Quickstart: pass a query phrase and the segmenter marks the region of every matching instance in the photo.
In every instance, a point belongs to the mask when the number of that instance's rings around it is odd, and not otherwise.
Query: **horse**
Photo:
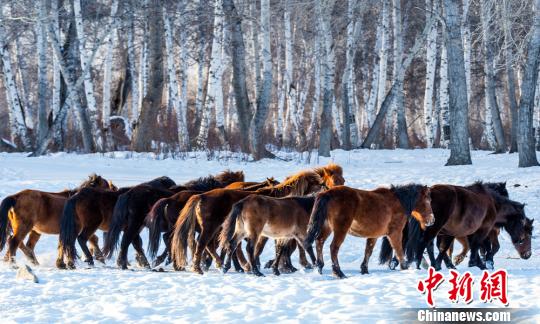
[[[417,247],[416,242],[408,240],[409,233],[410,231],[413,236],[417,234],[418,227],[415,220],[411,218],[404,229],[403,234],[403,238],[406,243],[406,249],[408,262],[416,258],[415,255]],[[507,197],[509,196],[505,182],[485,183],[479,181],[464,187],[467,189],[473,189],[482,186],[494,191],[503,196]],[[383,264],[389,261],[392,256],[393,251],[386,237],[383,240],[379,257],[380,264]],[[456,237],[455,239],[462,243],[463,249],[456,258],[457,260],[464,259],[469,249],[469,245],[466,237]],[[489,233],[490,241],[494,249],[498,249],[499,246],[497,237],[498,233],[498,229],[494,229]],[[434,260],[433,251],[433,240],[427,244],[427,250],[432,260]],[[389,269],[394,269],[398,262],[396,258],[394,257],[389,264]],[[445,237],[442,234],[438,236],[438,242],[441,244]],[[447,264],[451,257],[451,252],[448,253],[449,259],[445,258],[444,260]],[[452,243],[448,246],[448,251],[454,247]],[[436,213],[435,215],[436,219],[438,216]]]
[[[86,258],[85,261],[90,266],[94,265],[92,254],[86,245],[88,238],[93,236],[98,228],[104,232],[108,232],[114,208],[119,196],[131,189],[131,187],[125,187],[117,190],[111,190],[96,188],[84,188],[67,200],[64,207],[60,225],[60,229],[58,255],[56,262],[56,267],[60,269],[75,269],[75,259],[77,255],[75,248],[75,242],[78,242]],[[105,262],[102,252],[98,250],[96,255],[96,259],[101,262]],[[133,243],[135,244],[141,242],[140,238]],[[67,259],[67,268],[64,260],[64,255]],[[138,251],[141,248],[135,247]]]
[[[324,265],[322,250],[325,241],[333,231],[334,236],[330,248],[331,254],[333,275],[340,279],[346,277],[340,268],[338,258],[338,251],[348,233],[355,236],[368,237],[364,258],[361,267],[361,274],[368,274],[368,261],[378,237],[386,235],[396,252],[402,269],[407,269],[403,254],[402,243],[402,232],[408,217],[413,217],[418,220],[423,228],[433,225],[435,220],[431,207],[430,189],[426,186],[414,184],[400,186],[393,186],[389,188],[380,188],[370,191],[356,189],[344,186],[338,186],[321,193],[317,197],[310,217],[307,236],[303,244],[307,251],[317,238],[317,257],[316,264],[320,274]]]
[[[167,198],[162,198],[155,203],[145,219],[145,223],[149,230],[149,239],[148,252],[151,258],[155,259],[153,266],[155,267],[162,263],[170,254],[170,237],[176,221],[180,212],[192,195],[203,193],[203,191],[186,190]],[[251,190],[255,190],[266,187],[271,187],[280,183],[273,178],[268,178],[264,181],[260,182],[233,182],[224,188],[228,189]],[[156,258],[160,242],[160,234],[164,232],[163,239],[166,244],[166,248],[164,252]]]
[[[60,230],[60,221],[64,204],[68,198],[78,192],[82,188],[89,187],[117,189],[111,182],[96,174],[92,174],[77,188],[73,190],[65,190],[61,192],[47,192],[35,190],[23,190],[16,194],[6,197],[0,205],[0,252],[4,247],[11,230],[13,233],[9,240],[7,252],[4,259],[5,262],[15,263],[16,249],[20,248],[29,260],[35,265],[40,265],[33,251],[42,233],[43,234],[59,234]],[[93,236],[89,238],[95,250],[100,250],[97,246],[98,240],[97,236]],[[30,234],[26,244],[23,242],[28,233]]]
[[[250,190],[255,190],[266,187],[270,187],[279,184],[279,181],[275,180],[273,177],[269,177],[271,178],[267,178],[265,181],[259,182],[236,182],[232,183],[225,187],[227,189]]]
[[[454,268],[446,252],[453,238],[466,236],[470,245],[471,251],[469,262],[470,267],[476,266],[481,269],[487,269],[486,264],[480,258],[478,252],[482,245],[486,251],[486,261],[491,268],[493,264],[493,256],[496,251],[489,240],[487,240],[489,234],[496,227],[503,227],[510,235],[516,249],[522,258],[527,259],[531,254],[530,250],[532,231],[532,221],[525,216],[523,205],[499,194],[482,183],[477,183],[467,187],[444,185],[436,185],[431,188],[432,198],[432,205],[435,216],[435,225],[423,231],[413,222],[409,223],[409,231],[407,245],[408,255],[415,260],[419,269],[424,249],[433,241],[437,235],[441,234],[440,255],[435,259],[433,250],[427,249],[431,264],[439,270],[443,259],[449,268]]]
[[[256,259],[255,246],[261,236],[272,238],[280,241],[276,246],[275,260],[272,267],[274,275],[280,275],[279,264],[284,245],[282,241],[288,241],[292,239],[302,244],[305,238],[310,215],[315,199],[314,197],[291,197],[279,198],[257,195],[251,195],[234,204],[230,213],[224,223],[220,238],[220,243],[223,249],[227,251],[227,259],[223,266],[223,272],[226,273],[230,268],[231,256],[235,251],[241,241],[246,237],[247,245],[248,261],[253,274],[257,276],[264,276],[260,271]],[[314,264],[315,257],[311,246],[308,252]]]
[[[235,172],[228,170],[216,176],[210,176],[194,180],[179,186],[175,186],[166,188],[162,187],[153,187],[146,185],[139,185],[134,187],[119,197],[114,209],[109,232],[105,241],[104,252],[107,258],[111,257],[118,244],[119,237],[122,230],[124,231],[120,245],[120,249],[117,261],[117,265],[123,269],[127,269],[127,254],[129,245],[137,238],[144,225],[145,217],[152,207],[159,199],[169,197],[178,192],[186,190],[199,190],[203,191],[218,187],[223,187],[233,182],[244,180],[244,175],[242,171]],[[137,255],[137,261],[144,267],[151,268],[142,249]]]
[[[216,267],[221,268],[222,260],[216,253],[214,244],[208,244],[215,242],[214,238],[220,229],[234,203],[252,194],[266,195],[277,197],[284,197],[290,195],[305,195],[319,191],[326,186],[319,174],[311,170],[297,173],[278,185],[268,188],[262,188],[255,191],[245,191],[226,189],[217,189],[201,194],[192,196],[182,210],[176,223],[171,243],[172,256],[176,269],[184,269],[186,262],[186,253],[188,241],[193,254],[192,271],[202,274],[200,263],[203,251],[207,250],[216,263]],[[195,230],[200,232],[195,246]]]

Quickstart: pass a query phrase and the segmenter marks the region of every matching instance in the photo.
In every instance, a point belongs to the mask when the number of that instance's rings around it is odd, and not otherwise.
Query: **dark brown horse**
[[[424,231],[418,228],[414,222],[409,223],[409,234],[407,248],[410,252],[411,258],[415,259],[419,269],[424,249],[433,241],[437,235],[441,235],[440,253],[435,260],[433,252],[428,250],[431,263],[436,269],[440,269],[443,258],[450,269],[454,267],[446,252],[452,240],[456,237],[466,236],[471,249],[471,255],[469,261],[469,266],[476,266],[482,269],[486,269],[486,264],[479,257],[479,248],[484,247],[486,254],[485,260],[492,267],[494,250],[488,236],[495,227],[503,227],[510,235],[516,249],[522,258],[527,259],[531,254],[532,221],[525,216],[524,206],[503,196],[481,183],[478,183],[468,187],[445,185],[437,185],[432,187],[432,206],[435,216],[435,224]]]
[[[271,188],[265,188],[254,191],[244,191],[225,189],[218,189],[202,194],[191,197],[182,211],[176,223],[171,245],[171,250],[176,269],[183,269],[186,264],[186,256],[188,241],[193,254],[192,271],[202,274],[200,263],[203,251],[207,250],[215,261],[217,267],[221,269],[222,261],[215,250],[215,246],[207,246],[214,240],[233,204],[253,193],[277,197],[284,197],[290,195],[304,195],[320,191],[325,185],[321,177],[313,171],[304,171]],[[200,233],[195,246],[195,230]]]
[[[307,251],[317,239],[317,267],[322,273],[323,263],[322,249],[325,241],[333,231],[334,236],[330,248],[333,274],[339,278],[346,278],[338,263],[338,251],[347,234],[368,238],[364,259],[361,268],[361,273],[368,273],[368,262],[377,238],[381,236],[387,236],[396,252],[402,268],[406,268],[402,245],[402,232],[408,217],[412,216],[420,222],[425,227],[432,226],[434,218],[430,202],[430,189],[425,186],[411,184],[410,185],[387,188],[381,188],[371,191],[360,190],[342,186],[335,187],[318,195],[310,219],[307,238],[304,243],[304,247]]]
[[[114,208],[110,229],[105,242],[104,253],[109,258],[111,257],[118,244],[120,232],[124,231],[120,245],[120,249],[117,261],[118,266],[123,269],[127,269],[127,254],[129,245],[137,238],[144,225],[145,217],[152,207],[159,199],[169,197],[178,192],[185,190],[196,190],[205,191],[217,187],[223,187],[231,183],[244,180],[244,175],[242,171],[236,172],[226,171],[216,176],[212,176],[197,179],[180,186],[158,187],[153,187],[146,185],[142,185],[136,186],[120,196]],[[149,268],[150,266],[143,251],[138,251],[137,258],[140,264]]]
[[[9,262],[14,263],[17,248],[20,248],[33,264],[38,264],[34,251],[35,246],[41,235],[42,234],[59,234],[60,230],[60,221],[64,205],[67,199],[81,189],[87,187],[110,188],[115,189],[114,185],[100,176],[93,174],[75,190],[67,190],[60,192],[53,193],[34,190],[24,190],[14,195],[9,196],[4,199],[0,205],[0,251],[2,250],[11,231],[13,232],[8,244],[9,246],[4,260]],[[89,239],[93,245],[94,250],[100,250],[97,246],[98,238],[94,236]],[[28,233],[31,233],[25,246],[23,241]]]
[[[68,199],[64,207],[61,222],[59,241],[58,257],[56,261],[57,268],[66,269],[66,264],[63,259],[67,257],[67,268],[71,269],[75,269],[75,259],[77,255],[74,242],[78,242],[85,256],[85,260],[91,267],[94,264],[92,254],[89,250],[86,244],[88,238],[94,236],[95,232],[99,229],[105,232],[109,232],[109,226],[112,216],[114,207],[119,196],[128,191],[132,187],[127,187],[116,190],[109,190],[97,188],[84,188]],[[98,261],[104,262],[104,258],[101,251],[95,254]],[[142,243],[140,238],[133,243]]]
[[[276,254],[273,266],[274,275],[280,275],[279,264],[284,245],[290,240],[295,240],[301,245],[306,237],[306,233],[310,215],[315,199],[314,197],[294,197],[276,198],[258,195],[250,195],[233,205],[232,210],[225,222],[221,234],[220,241],[222,248],[228,251],[227,258],[222,271],[227,272],[230,267],[231,256],[235,251],[241,241],[245,238],[247,242],[248,261],[253,274],[263,276],[259,270],[256,258],[255,247],[261,236],[272,238],[280,241],[276,245]],[[315,263],[315,256],[311,247],[308,251],[313,263]]]

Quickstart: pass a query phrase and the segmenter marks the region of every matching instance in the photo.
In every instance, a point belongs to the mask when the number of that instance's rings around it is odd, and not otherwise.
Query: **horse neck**
[[[263,188],[256,190],[256,193],[268,196],[275,197],[284,197],[290,194],[292,190],[289,186],[278,185],[273,187],[267,188]]]
[[[405,215],[406,211],[405,205],[404,207],[401,202],[394,192],[391,189],[387,188],[378,188],[372,191],[375,192],[385,197],[385,201],[392,204],[389,204],[395,212],[394,214],[401,214]]]

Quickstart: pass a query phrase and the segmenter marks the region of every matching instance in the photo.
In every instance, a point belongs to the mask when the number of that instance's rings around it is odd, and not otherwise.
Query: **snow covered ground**
[[[364,239],[348,237],[340,251],[340,264],[349,279],[337,280],[330,275],[328,244],[324,247],[326,266],[322,276],[312,270],[276,277],[266,270],[264,279],[232,272],[224,275],[214,269],[202,276],[187,272],[153,272],[141,269],[123,271],[116,269],[114,261],[87,270],[82,263],[76,271],[61,271],[54,268],[57,236],[43,236],[36,249],[41,266],[33,268],[40,280],[39,284],[16,280],[15,270],[0,262],[0,314],[2,322],[119,321],[218,321],[222,322],[243,321],[358,321],[366,319],[389,319],[400,312],[398,308],[425,307],[424,297],[416,291],[416,282],[426,276],[426,270],[391,271],[377,264],[378,246],[372,256],[369,275],[360,275],[359,270],[364,248]],[[270,175],[280,179],[299,170],[333,161],[343,166],[347,185],[365,189],[412,182],[431,184],[439,183],[468,184],[476,180],[493,181],[507,181],[511,198],[527,203],[526,212],[540,223],[540,167],[517,169],[517,154],[490,155],[486,152],[473,152],[473,166],[443,167],[449,152],[444,150],[382,151],[359,150],[350,152],[334,151],[330,160],[321,158],[318,164],[265,160],[254,163],[231,161],[208,161],[199,154],[183,160],[155,160],[146,155],[134,155],[130,153],[117,153],[113,156],[60,154],[37,158],[28,158],[21,154],[0,154],[0,198],[26,188],[55,191],[78,185],[89,173],[96,172],[120,186],[131,185],[162,175],[168,175],[179,183],[228,168],[244,170],[247,180],[261,180]],[[502,248],[495,258],[495,265],[509,270],[509,307],[522,309],[530,321],[540,321],[540,251],[539,224],[534,230],[533,255],[529,260],[520,260],[505,232],[501,237]],[[449,284],[445,283],[435,292],[435,303],[441,307],[453,307],[446,297]],[[479,270],[471,269],[476,278],[473,303],[469,307],[498,306],[480,303],[478,284],[481,274]],[[263,253],[263,262],[271,257],[273,250],[270,244]],[[19,250],[17,260],[21,265],[26,261]],[[461,273],[469,269],[463,264],[457,267]],[[129,258],[134,265],[132,250]]]

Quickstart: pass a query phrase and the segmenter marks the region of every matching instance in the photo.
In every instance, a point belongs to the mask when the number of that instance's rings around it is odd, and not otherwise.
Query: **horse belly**
[[[261,235],[268,237],[277,239],[284,238],[289,238],[293,236],[296,230],[296,226],[290,227],[288,228],[272,226],[269,224],[265,224],[261,233]]]
[[[375,226],[365,226],[364,224],[360,224],[354,221],[347,233],[354,236],[361,237],[374,238],[386,235],[385,230],[384,228],[375,228]]]

